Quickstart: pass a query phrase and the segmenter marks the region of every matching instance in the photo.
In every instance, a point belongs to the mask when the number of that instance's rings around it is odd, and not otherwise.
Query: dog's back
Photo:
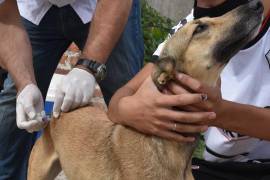
[[[105,111],[93,106],[87,107],[62,115],[61,119],[52,121],[45,131],[43,136],[38,140],[37,144],[34,148],[31,155],[28,179],[31,180],[37,179],[42,180],[49,180],[59,173],[60,169],[60,165],[69,179],[74,180],[80,179],[103,180],[137,180],[141,179],[146,180],[155,180],[160,179],[165,180],[182,179],[186,176],[185,172],[191,172],[189,163],[194,145],[183,145],[153,137],[143,135],[135,131],[122,126],[113,124],[107,117]],[[178,167],[182,167],[182,172]]]

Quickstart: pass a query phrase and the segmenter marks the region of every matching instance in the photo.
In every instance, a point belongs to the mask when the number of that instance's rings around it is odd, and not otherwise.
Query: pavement
[[[194,3],[194,0],[167,0],[169,1],[163,0],[145,0],[162,15],[168,17],[176,22],[178,22],[183,18],[190,13],[191,10]]]

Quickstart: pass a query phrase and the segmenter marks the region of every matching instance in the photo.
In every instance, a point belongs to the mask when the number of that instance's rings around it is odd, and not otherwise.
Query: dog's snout
[[[249,2],[249,6],[252,10],[262,12],[263,10],[263,4],[258,0],[250,0]]]

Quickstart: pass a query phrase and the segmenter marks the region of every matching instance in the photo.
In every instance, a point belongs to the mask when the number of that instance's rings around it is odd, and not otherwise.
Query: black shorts
[[[195,158],[194,158],[192,162],[193,167],[194,166],[193,170],[193,174],[195,178],[195,180],[270,180],[270,163],[269,161],[261,163],[253,162],[222,162],[224,163],[211,162]]]

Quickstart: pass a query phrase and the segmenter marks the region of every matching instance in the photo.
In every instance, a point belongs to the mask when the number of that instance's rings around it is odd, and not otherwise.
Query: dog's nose
[[[259,1],[261,0],[249,0],[249,6],[252,10],[261,12],[262,10],[263,12],[263,4]]]

